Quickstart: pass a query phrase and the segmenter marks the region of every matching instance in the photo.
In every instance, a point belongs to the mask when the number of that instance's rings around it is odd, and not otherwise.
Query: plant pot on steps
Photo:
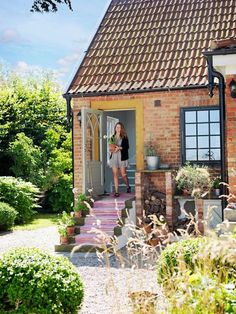
[[[69,226],[66,228],[67,232],[68,237],[69,236],[73,236],[75,232],[75,226]]]
[[[160,158],[157,156],[146,156],[147,165],[147,169],[150,170],[157,170],[159,167],[160,162]]]
[[[77,218],[81,218],[82,214],[81,211],[75,211],[74,213],[74,217]]]
[[[68,244],[69,242],[69,240],[67,236],[60,236],[60,244]]]

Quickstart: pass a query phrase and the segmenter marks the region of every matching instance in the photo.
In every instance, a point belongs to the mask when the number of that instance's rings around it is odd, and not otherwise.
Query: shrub
[[[0,230],[10,230],[13,226],[17,215],[17,211],[13,208],[7,204],[2,202],[0,202]]]
[[[188,238],[190,239],[180,241],[169,245],[163,250],[158,260],[157,267],[157,278],[159,283],[163,283],[168,282],[168,279],[171,278],[174,273],[178,271],[179,264],[179,260],[185,264],[184,266],[190,270],[194,270],[194,262],[193,258],[199,250],[200,246],[203,242],[203,238]]]
[[[7,203],[14,208],[18,213],[16,219],[16,223],[24,223],[31,220],[35,213],[36,213],[33,209],[37,207],[37,196],[39,192],[39,189],[31,183],[22,180],[17,178],[11,177],[0,177],[0,197],[1,201]]]
[[[47,191],[46,196],[45,203],[44,207],[54,212],[57,212],[62,213],[65,208],[69,212],[72,207],[73,203],[72,180],[72,174],[63,174],[63,175],[59,177],[57,182],[54,184],[52,188]]]
[[[35,313],[39,314],[56,313],[66,313],[77,314],[84,296],[83,285],[81,279],[73,265],[64,257],[57,257],[41,251],[35,248],[21,248],[7,252],[0,260],[0,313]]]
[[[210,175],[208,167],[204,166],[194,165],[187,163],[186,165],[179,169],[179,170],[175,179],[177,184],[177,188],[180,190],[184,190],[184,189],[188,190],[191,195],[195,197],[200,197],[205,195],[210,190],[212,182],[211,183]]]
[[[168,297],[168,313],[179,314],[185,314],[204,313],[208,314],[217,313],[236,313],[236,268],[235,239],[229,238],[226,242],[213,237],[207,238],[201,238],[185,240],[171,245],[162,252],[158,264],[158,281],[162,283],[166,297]]]

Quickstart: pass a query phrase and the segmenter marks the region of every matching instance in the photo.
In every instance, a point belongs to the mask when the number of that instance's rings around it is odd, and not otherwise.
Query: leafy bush
[[[72,182],[72,174],[65,174],[58,178],[56,183],[54,184],[52,188],[48,190],[46,194],[45,207],[48,208],[54,212],[63,212],[63,210],[69,211],[72,207],[73,203]]]
[[[13,226],[17,215],[17,211],[6,203],[0,202],[0,230],[10,230]]]
[[[189,314],[202,313],[206,314],[221,313],[236,313],[236,256],[235,252],[236,242],[234,239],[230,238],[224,241],[214,238],[204,238],[184,240],[169,246],[162,252],[158,264],[158,282],[162,284],[163,289],[168,300],[168,313],[183,314]]]
[[[179,264],[179,260],[184,263],[186,268],[193,271],[194,267],[194,262],[193,258],[200,249],[200,245],[204,243],[202,238],[188,238],[190,239],[180,241],[169,245],[163,250],[158,260],[157,267],[157,278],[159,283],[166,282],[176,272],[178,272]]]
[[[77,314],[83,299],[84,294],[83,285],[81,279],[73,265],[64,257],[58,257],[54,256],[35,248],[21,248],[7,252],[0,260],[0,313],[19,313],[23,314],[34,313],[40,314],[55,313],[66,313]]]
[[[1,201],[7,203],[14,208],[18,213],[16,219],[16,223],[24,223],[31,220],[35,213],[36,213],[33,209],[37,207],[37,196],[40,190],[30,182],[26,182],[21,179],[16,178],[12,177],[0,177],[0,197]]]

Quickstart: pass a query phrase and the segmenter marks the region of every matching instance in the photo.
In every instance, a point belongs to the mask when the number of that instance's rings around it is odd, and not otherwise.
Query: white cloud
[[[80,58],[81,55],[78,53],[73,53],[73,54],[65,56],[65,57],[58,60],[57,63],[63,67],[67,67],[67,68],[71,66],[71,64],[76,62],[77,63]]]
[[[43,70],[40,66],[34,65],[29,64],[24,61],[18,61],[14,69],[17,73],[22,74],[28,74],[34,72],[42,72]]]
[[[0,41],[5,43],[18,42],[21,38],[20,34],[19,33],[16,29],[12,28],[7,28],[3,30],[0,35]]]

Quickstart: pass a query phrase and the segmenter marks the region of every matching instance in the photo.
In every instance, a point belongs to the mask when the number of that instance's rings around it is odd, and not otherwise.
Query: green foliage
[[[0,177],[0,201],[7,203],[15,209],[18,213],[16,219],[16,223],[24,223],[30,221],[33,217],[35,213],[34,208],[38,207],[37,206],[37,198],[39,191],[39,189],[31,183],[23,180],[12,177]]]
[[[10,144],[9,153],[12,158],[14,162],[13,166],[10,168],[16,177],[20,177],[37,185],[41,187],[40,181],[41,177],[40,175],[40,171],[42,168],[41,153],[39,147],[33,145],[33,141],[29,138],[23,133],[17,133],[15,141]]]
[[[65,174],[60,177],[55,180],[57,180],[47,192],[46,196],[46,200],[45,207],[50,208],[51,208],[53,212],[62,212],[64,208],[68,211],[72,208],[73,204],[72,182],[72,174]]]
[[[72,0],[34,0],[31,10],[31,12],[41,12],[39,13],[48,12],[54,12],[58,11],[58,4],[63,4],[67,5],[70,10],[72,10],[71,1]]]
[[[65,100],[61,97],[62,93],[58,86],[49,75],[29,77],[24,80],[13,73],[4,71],[4,69],[0,69],[0,160],[1,166],[0,171],[0,175],[15,175],[33,183],[39,187],[46,195],[45,205],[48,211],[61,212],[66,208],[70,208],[73,199],[71,190],[72,186],[72,155],[71,148],[72,144],[71,133],[67,132],[66,109]]]
[[[69,216],[71,215],[67,213],[68,212],[63,211],[61,218],[59,222],[59,224],[64,225],[68,227],[76,225],[75,224],[75,219],[74,221],[73,217]]]
[[[168,313],[183,314],[191,314],[200,313],[208,314],[219,313],[236,313],[236,262],[235,247],[236,243],[234,239],[230,238],[226,241],[205,237],[207,238],[185,240],[168,246],[161,254],[157,269],[158,278],[158,282],[161,283],[166,296],[168,297]]]
[[[20,248],[8,252],[1,257],[0,262],[0,313],[19,313],[24,314],[35,313],[39,314],[56,313],[66,313],[77,314],[84,295],[83,285],[81,279],[73,265],[64,257],[59,257],[53,256],[48,253],[39,250],[39,249]]]
[[[14,225],[15,220],[17,215],[17,211],[12,207],[10,206],[6,203],[0,202],[0,230],[10,230]]]
[[[194,268],[194,262],[193,258],[199,250],[200,246],[203,242],[203,238],[188,238],[190,239],[180,241],[169,245],[162,252],[158,260],[157,269],[157,279],[160,284],[167,281],[172,277],[174,273],[178,272],[179,266],[178,262],[180,259],[191,272]]]

